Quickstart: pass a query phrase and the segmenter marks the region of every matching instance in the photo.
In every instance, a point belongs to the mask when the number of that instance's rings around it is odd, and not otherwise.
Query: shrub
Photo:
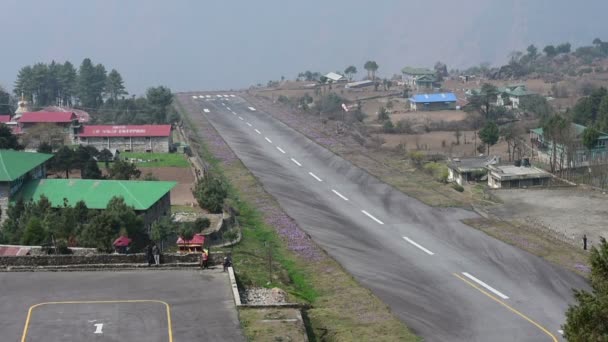
[[[424,170],[434,178],[438,181],[443,183],[447,182],[447,180],[449,173],[446,165],[441,163],[434,162],[430,162],[424,165]]]
[[[453,189],[459,192],[463,192],[465,188],[460,185],[456,183],[455,183],[453,184],[452,185]]]
[[[412,125],[411,121],[407,119],[397,121],[395,127],[395,131],[398,133],[404,133],[409,134],[413,133]]]
[[[290,102],[289,98],[283,95],[279,95],[278,99],[276,100],[280,103],[287,104],[291,103]]]
[[[213,213],[221,213],[225,199],[228,195],[228,186],[224,180],[212,174],[209,174],[197,183],[193,194],[201,207],[210,211]]]
[[[391,120],[390,119],[386,121],[385,121],[383,125],[383,132],[386,133],[394,133],[395,129],[395,128]]]
[[[408,154],[408,156],[413,164],[417,167],[423,166],[422,165],[422,163],[425,157],[425,155],[423,152],[417,151],[410,151]]]
[[[197,218],[194,222],[194,227],[197,232],[200,232],[210,226],[210,222],[209,218],[205,217],[200,217],[202,218]]]
[[[390,120],[389,114],[388,110],[384,107],[381,107],[378,113],[378,121],[382,122],[383,121]]]

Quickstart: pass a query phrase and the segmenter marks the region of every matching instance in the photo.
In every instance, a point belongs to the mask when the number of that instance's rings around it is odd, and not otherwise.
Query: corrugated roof
[[[435,75],[435,72],[429,69],[425,68],[417,68],[409,67],[405,67],[402,69],[402,73],[413,75]]]
[[[48,154],[25,152],[10,150],[0,150],[0,181],[4,182],[13,181],[54,156],[52,154]]]
[[[203,234],[197,233],[198,234],[194,234],[191,240],[186,240],[188,241],[183,240],[182,237],[178,237],[176,244],[180,246],[185,246],[200,245],[200,246],[204,245],[205,240],[205,236]]]
[[[576,137],[580,137],[584,132],[587,127],[579,124],[573,123],[571,123],[571,129],[574,133]],[[542,127],[538,127],[538,128],[531,129],[531,132],[541,136],[545,133]],[[608,134],[600,131],[600,135],[598,139],[604,140],[608,139]]]
[[[341,75],[333,72],[329,72],[324,76],[331,80],[336,81],[340,80],[344,78],[345,77]]]
[[[19,120],[20,123],[68,123],[77,118],[73,112],[53,112],[41,111],[39,112],[28,112],[24,113]]]
[[[0,123],[5,123],[10,121],[11,116],[9,115],[0,115]]]
[[[79,134],[80,137],[166,137],[171,135],[171,125],[129,125],[123,126],[100,125],[98,126],[84,126],[82,133]]]
[[[429,103],[452,102],[456,102],[457,99],[454,93],[436,93],[434,94],[422,94],[414,95],[410,100],[411,102],[420,103]]]
[[[134,207],[137,210],[146,210],[159,200],[175,186],[177,182],[153,181],[133,181],[111,180],[69,179],[42,179],[28,182],[21,191],[21,195],[24,200],[32,200],[36,201],[43,195],[48,198],[53,207],[62,207],[65,198],[72,205],[83,200],[89,209],[105,209],[109,201],[114,197],[122,197],[127,205]]]

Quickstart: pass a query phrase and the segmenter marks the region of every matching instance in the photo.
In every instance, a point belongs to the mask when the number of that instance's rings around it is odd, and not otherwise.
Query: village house
[[[332,72],[330,72],[325,75],[324,76],[329,80],[334,83],[338,83],[347,82],[348,80],[345,76]]]
[[[487,177],[487,166],[497,164],[500,162],[500,158],[496,156],[491,157],[487,156],[480,156],[482,157],[458,158],[450,158],[447,164],[448,170],[448,182],[455,182],[462,186],[468,182],[474,181],[483,180]]]
[[[36,179],[25,184],[16,198],[18,199],[38,201],[41,196],[45,196],[54,208],[62,208],[66,200],[71,206],[80,201],[84,202],[89,210],[105,210],[112,197],[122,197],[127,205],[133,207],[136,213],[142,217],[145,229],[150,232],[152,224],[164,216],[170,215],[170,190],[175,186],[177,182],[154,181],[94,180],[90,179]]]
[[[498,106],[503,106],[514,109],[519,109],[521,104],[522,99],[530,96],[537,95],[536,93],[528,90],[525,85],[509,85],[509,86],[497,88],[497,92],[496,101],[491,104]],[[465,93],[467,97],[475,96],[481,94],[481,89],[477,88],[478,89],[468,89]]]
[[[557,159],[564,158],[564,167],[568,167],[588,166],[590,161],[604,161],[608,160],[608,134],[601,131],[595,146],[591,150],[584,146],[582,140],[584,131],[587,127],[579,124],[571,123],[568,133],[567,143],[557,143],[554,149],[552,138],[546,136],[542,127],[537,128],[530,130],[530,141],[533,147],[537,149],[539,153],[539,157],[548,163],[555,152]]]
[[[435,72],[429,69],[423,68],[418,68],[406,67],[402,69],[402,81],[413,90],[424,89],[431,89],[440,87],[440,82],[438,82]]]
[[[410,109],[414,111],[423,111],[446,110],[452,110],[456,109],[457,97],[452,93],[438,93],[436,94],[420,94],[412,96],[409,100],[410,104]]]
[[[11,150],[0,150],[0,208],[5,214],[9,203],[16,194],[20,191],[24,184],[31,180],[41,179],[46,177],[46,170],[45,163],[54,155],[48,154],[23,152]],[[0,221],[7,215],[2,214]]]
[[[81,126],[75,113],[71,112],[51,112],[41,111],[39,112],[24,112],[17,120],[20,133],[27,133],[30,128],[42,125],[53,125],[59,127],[64,136],[64,143],[72,143],[75,138],[75,134]]]
[[[171,129],[171,125],[153,125],[101,126],[84,126],[78,136],[78,143],[82,145],[88,145],[96,147],[98,150],[107,149],[114,149],[124,152],[170,152],[172,144]]]
[[[502,188],[517,188],[540,187],[545,187],[549,185],[552,175],[544,170],[534,167],[524,163],[525,164],[520,166],[512,165],[488,165],[488,186],[495,189]]]

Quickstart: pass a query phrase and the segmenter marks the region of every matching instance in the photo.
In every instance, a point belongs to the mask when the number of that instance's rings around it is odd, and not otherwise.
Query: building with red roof
[[[186,252],[184,253],[195,252],[201,252],[205,241],[205,235],[198,233],[193,235],[192,239],[188,240],[185,240],[181,237],[178,238],[176,243],[178,247],[180,252]]]
[[[0,123],[6,123],[10,121],[11,117],[11,116],[7,114],[8,115],[0,115]]]
[[[88,125],[83,127],[78,136],[78,142],[83,145],[91,145],[95,147],[99,150],[104,149],[116,149],[120,151],[133,152],[169,152],[172,143],[171,130],[171,125]]]
[[[43,111],[37,112],[25,112],[18,118],[17,122],[21,133],[26,133],[30,129],[44,125],[49,126],[49,125],[59,127],[64,136],[64,140],[63,143],[73,143],[76,133],[80,126],[75,113],[61,111],[59,112]]]

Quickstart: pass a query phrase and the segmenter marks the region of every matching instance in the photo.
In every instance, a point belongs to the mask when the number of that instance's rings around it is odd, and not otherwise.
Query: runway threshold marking
[[[373,220],[382,225],[384,224],[383,222],[375,217],[365,210],[361,210],[361,212]]]
[[[510,311],[514,313],[530,323],[536,327],[552,339],[553,342],[558,342],[558,339],[545,328],[538,323],[533,320],[517,310],[507,304],[503,301],[489,293],[472,282],[463,277],[457,273],[453,273],[453,275],[469,285],[506,308]]]
[[[299,163],[296,159],[292,158],[291,157],[291,161],[297,165],[300,166],[301,166],[303,165]]]
[[[248,109],[250,109],[251,111],[255,111],[257,110],[253,107],[248,107]]]
[[[257,129],[255,129],[255,131],[257,134],[261,134],[261,132]]]
[[[252,127],[252,124],[248,122],[246,124],[250,127]]]
[[[332,188],[332,192],[341,198],[346,201],[350,200],[349,199],[337,191],[333,189]]]
[[[485,288],[503,299],[509,299],[509,297],[497,290],[477,278],[466,272],[462,272],[463,275],[477,283]]]
[[[202,110],[206,113],[209,113],[210,111],[210,110],[206,108]]]
[[[240,115],[239,118],[240,120],[244,120]]]
[[[232,111],[230,107],[226,107],[227,110]]]
[[[322,179],[321,179],[313,173],[311,172],[309,172],[309,175],[317,180],[317,181],[322,182]]]
[[[402,238],[408,242],[426,253],[430,255],[434,255],[434,253],[409,238],[405,236]]]
[[[265,140],[270,143],[272,143],[271,139],[270,139],[267,137],[265,137]]]
[[[237,97],[233,94],[230,94],[230,97]]]
[[[193,99],[197,99],[198,97],[195,95],[192,96]]]
[[[159,300],[108,300],[106,301],[68,301],[46,302],[36,304],[29,307],[22,335],[21,342],[26,342],[29,326],[30,321],[33,310],[39,307],[47,305],[54,305],[77,304],[109,304],[132,303],[158,303],[164,305],[166,310],[168,329],[168,341],[173,342],[172,330],[172,326],[171,311],[170,306],[167,302]]]
[[[282,148],[277,146],[276,149],[277,147],[277,151],[278,149],[281,153],[285,154],[286,153]]]

